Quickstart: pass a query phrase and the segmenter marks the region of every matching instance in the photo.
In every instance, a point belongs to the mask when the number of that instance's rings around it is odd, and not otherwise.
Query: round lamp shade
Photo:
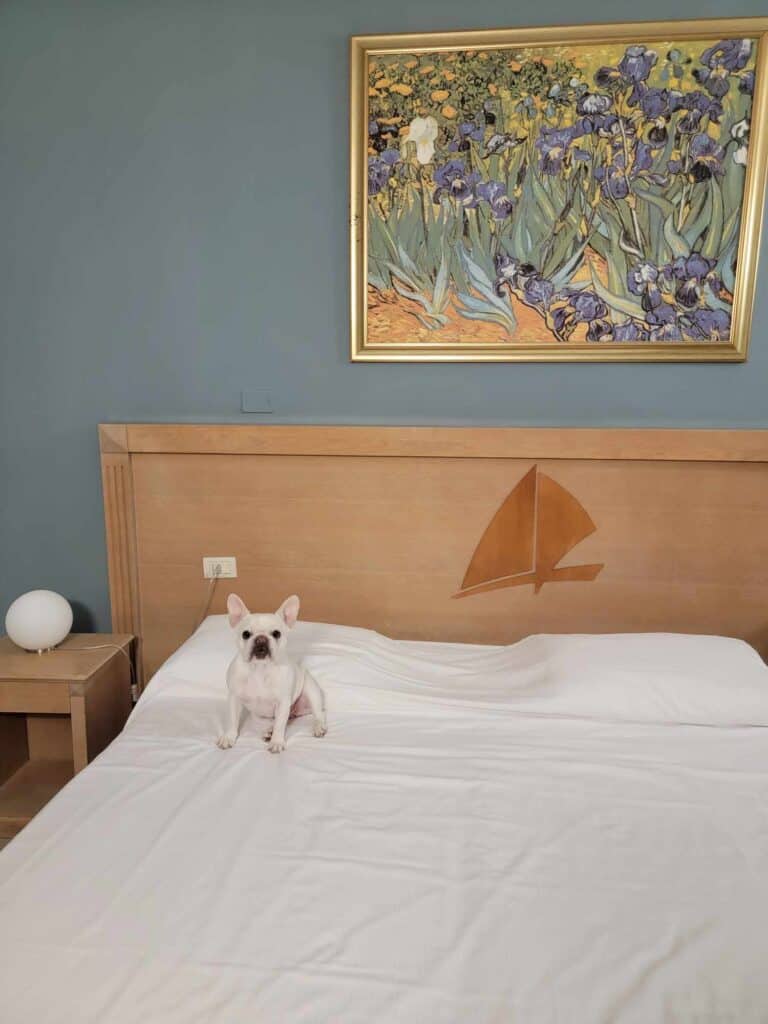
[[[63,641],[71,630],[73,619],[72,607],[64,597],[50,590],[33,590],[22,595],[13,602],[7,612],[5,622],[6,633],[15,644],[29,651],[43,651],[54,647]]]

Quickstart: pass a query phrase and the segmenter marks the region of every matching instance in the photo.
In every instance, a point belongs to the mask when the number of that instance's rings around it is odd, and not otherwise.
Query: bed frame
[[[237,556],[238,579],[217,582],[210,611],[223,612],[227,593],[234,589],[253,610],[273,609],[291,592],[301,595],[303,618],[369,627],[394,637],[481,643],[507,643],[534,632],[680,631],[740,636],[768,656],[768,430],[571,429],[104,424],[99,427],[113,631],[140,636],[142,677],[147,679],[192,630],[210,587],[202,573],[202,556]]]

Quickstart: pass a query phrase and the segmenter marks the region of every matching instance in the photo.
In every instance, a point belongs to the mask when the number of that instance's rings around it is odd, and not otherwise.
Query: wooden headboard
[[[290,592],[300,594],[304,619],[367,626],[394,637],[502,644],[536,632],[672,631],[719,633],[747,639],[765,656],[768,647],[768,431],[284,426],[108,424],[99,427],[113,630],[138,634],[146,679],[192,630],[208,587],[202,573],[202,556],[237,556],[238,579],[218,581],[210,611],[222,613],[228,591],[237,591],[254,610],[273,609]]]

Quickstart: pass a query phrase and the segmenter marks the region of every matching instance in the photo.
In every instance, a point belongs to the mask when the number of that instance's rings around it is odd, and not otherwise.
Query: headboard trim
[[[99,427],[102,452],[189,454],[243,454],[377,456],[455,458],[544,458],[694,461],[768,462],[768,430],[624,428],[569,428],[293,425],[257,426],[237,424],[134,424],[103,424]]]

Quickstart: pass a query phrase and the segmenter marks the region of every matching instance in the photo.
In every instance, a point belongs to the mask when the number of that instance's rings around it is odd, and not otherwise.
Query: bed
[[[717,1021],[750,1024],[768,1020],[768,800],[768,670],[756,650],[765,650],[766,563],[759,523],[764,518],[766,442],[760,431],[727,437],[571,437],[568,459],[550,436],[486,435],[485,456],[473,454],[466,435],[243,435],[230,428],[179,429],[159,442],[156,427],[103,439],[113,628],[140,633],[146,686],[124,733],[50,803],[0,854],[0,1018],[4,1024],[170,1024],[290,1021],[571,1024]],[[221,606],[228,589],[217,584],[210,614],[187,640],[204,588],[191,582],[197,556],[233,553],[240,561],[237,588],[255,609],[273,608],[306,577],[310,621],[300,621],[289,641],[327,691],[330,729],[325,739],[312,738],[307,718],[291,723],[285,754],[269,755],[252,720],[232,751],[214,746],[224,718],[223,673],[234,646]],[[453,596],[503,578],[487,560],[524,561],[530,486],[537,532],[550,530],[546,506],[555,492],[543,476],[572,495],[594,528],[580,540],[557,535],[571,554],[551,564],[537,538],[531,563],[504,586]],[[665,515],[676,503],[688,513],[674,540]],[[557,577],[555,569],[599,566],[592,579]],[[421,545],[403,541],[403,516]],[[216,535],[219,512],[233,533]],[[389,489],[376,490],[375,461]],[[458,515],[448,500],[465,494]]]
[[[331,731],[322,741],[312,737],[307,718],[291,724],[287,752],[270,756],[252,719],[230,752],[214,746],[225,715],[220,680],[233,647],[225,617],[214,616],[166,663],[147,688],[124,734],[47,807],[0,856],[1,984],[4,1024],[294,1021],[395,1022],[540,1022],[765,1021],[768,1014],[766,906],[768,902],[768,669],[743,641],[688,636],[534,637],[504,648],[393,641],[367,630],[300,623],[291,642],[327,690]]]

